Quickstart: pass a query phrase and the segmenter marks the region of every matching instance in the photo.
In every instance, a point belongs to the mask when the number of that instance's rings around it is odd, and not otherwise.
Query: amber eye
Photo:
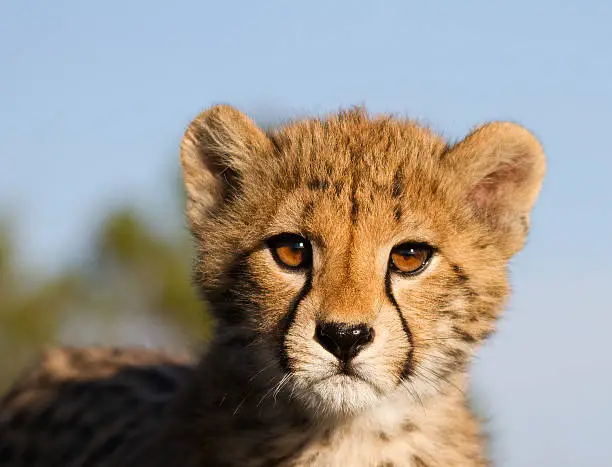
[[[284,233],[268,239],[267,243],[276,261],[282,266],[292,269],[302,269],[310,267],[312,258],[312,253],[311,246],[308,240],[296,234]]]
[[[427,244],[419,243],[404,243],[393,248],[390,257],[390,266],[395,270],[410,275],[419,273],[427,266],[433,254],[433,248]]]

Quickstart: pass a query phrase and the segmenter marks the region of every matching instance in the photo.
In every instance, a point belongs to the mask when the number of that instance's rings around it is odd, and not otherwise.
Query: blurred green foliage
[[[206,339],[210,335],[211,323],[204,304],[198,300],[190,278],[192,252],[190,236],[178,225],[175,233],[165,234],[156,231],[135,209],[121,208],[107,214],[97,226],[88,253],[80,264],[70,266],[48,277],[40,278],[24,267],[16,256],[16,247],[10,226],[6,223],[0,226],[0,393],[12,382],[22,368],[26,365],[46,346],[62,343],[87,344],[96,343],[159,343],[146,336],[147,329],[138,330],[138,323],[157,322],[160,328],[173,330],[172,338],[184,348]],[[136,325],[138,336],[117,337],[118,330],[134,317],[138,318]]]

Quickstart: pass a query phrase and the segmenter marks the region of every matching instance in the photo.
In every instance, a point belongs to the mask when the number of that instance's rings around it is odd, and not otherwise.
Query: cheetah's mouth
[[[336,369],[331,371],[327,374],[311,382],[311,387],[329,382],[331,383],[338,382],[342,384],[348,384],[355,383],[362,384],[364,383],[372,388],[378,393],[380,393],[380,389],[360,371],[353,365],[340,363]]]

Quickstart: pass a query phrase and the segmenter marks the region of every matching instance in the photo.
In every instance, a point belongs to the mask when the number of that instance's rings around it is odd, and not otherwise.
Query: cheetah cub
[[[229,106],[216,106],[202,113],[188,126],[180,152],[188,198],[187,215],[198,249],[194,270],[195,283],[212,308],[217,322],[215,336],[207,352],[196,363],[145,350],[90,348],[52,350],[17,382],[0,403],[0,466],[39,466],[198,467],[209,466],[486,466],[485,439],[466,401],[468,364],[476,348],[493,330],[508,292],[507,262],[524,244],[530,216],[545,170],[544,152],[534,136],[518,124],[497,122],[481,126],[455,145],[411,121],[388,117],[371,117],[359,108],[322,119],[301,120],[266,133],[243,114]]]

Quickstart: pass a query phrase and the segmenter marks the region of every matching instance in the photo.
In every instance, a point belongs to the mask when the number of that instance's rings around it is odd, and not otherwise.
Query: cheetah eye
[[[429,263],[434,251],[432,247],[423,243],[403,243],[393,248],[390,255],[390,267],[396,271],[408,275],[414,275],[423,271]]]
[[[312,258],[312,251],[310,243],[308,240],[296,234],[288,233],[283,233],[269,238],[266,243],[271,251],[274,258],[281,266],[294,270],[306,269],[311,266]]]

